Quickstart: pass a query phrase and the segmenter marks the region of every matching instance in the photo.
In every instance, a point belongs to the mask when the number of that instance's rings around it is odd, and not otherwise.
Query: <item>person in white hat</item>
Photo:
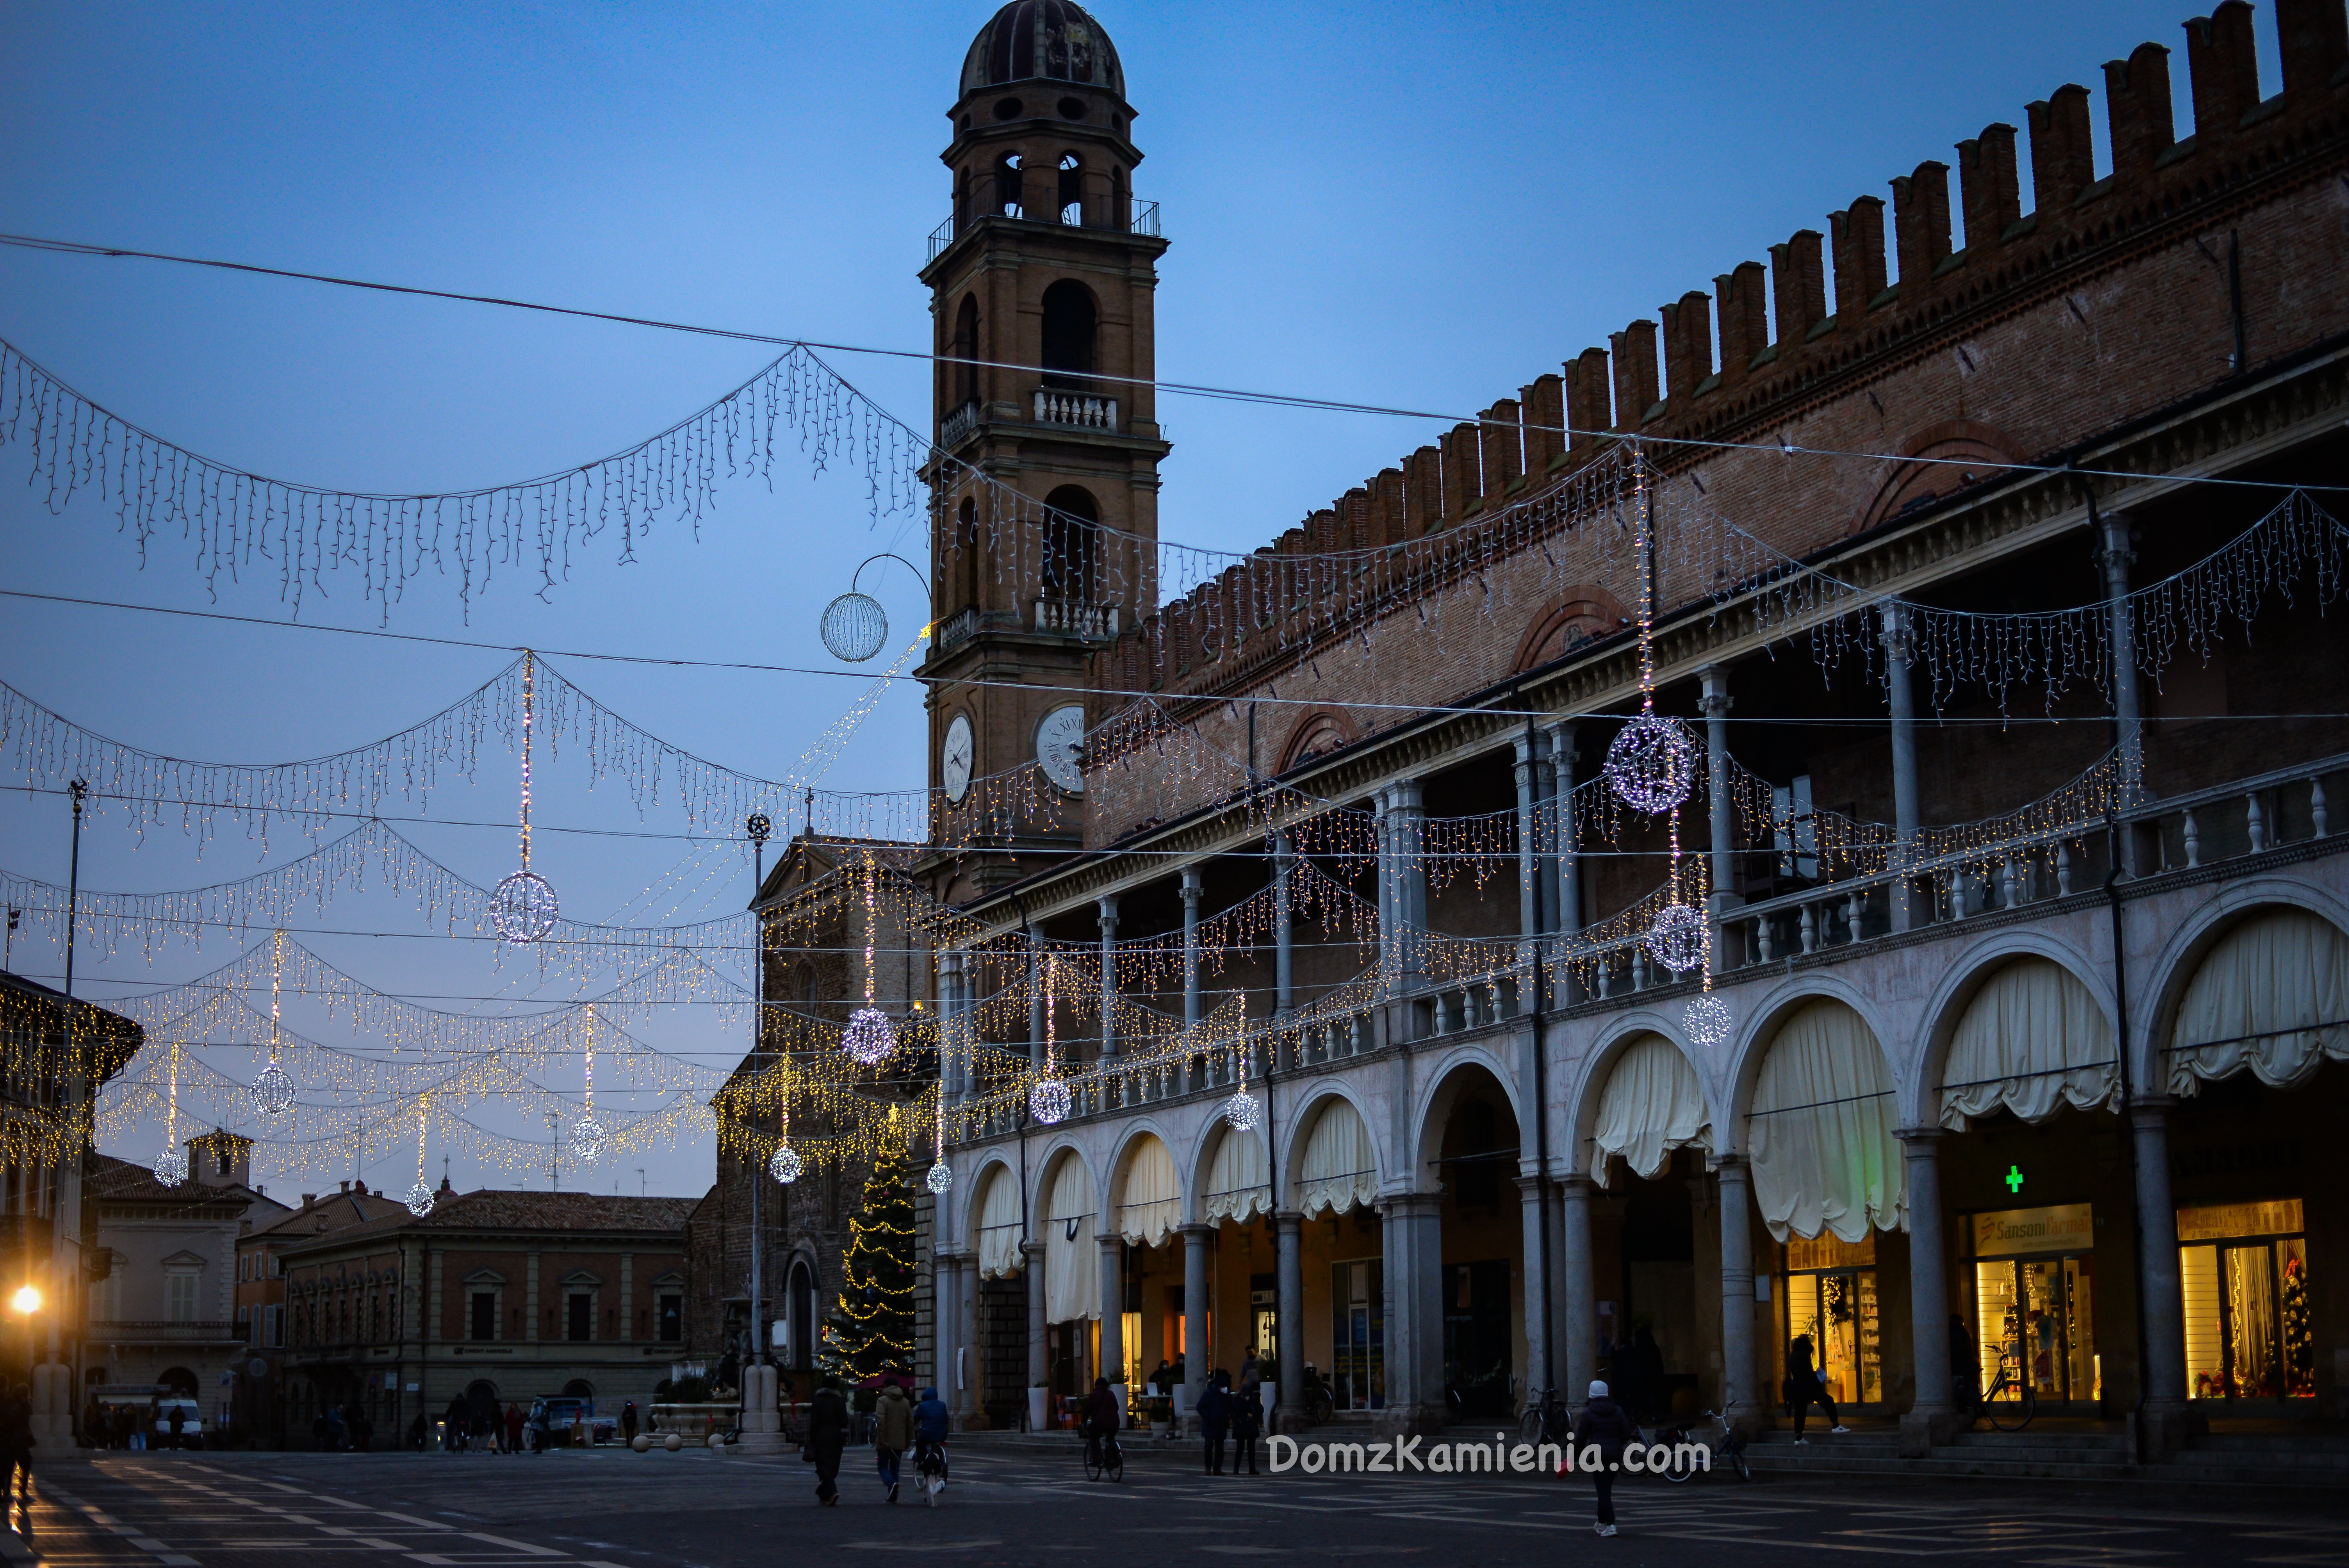
[[[1588,1385],[1588,1397],[1575,1433],[1578,1444],[1586,1449],[1596,1444],[1599,1464],[1588,1468],[1596,1488],[1596,1533],[1603,1538],[1618,1534],[1612,1503],[1612,1482],[1626,1448],[1640,1436],[1625,1410],[1610,1396],[1608,1383],[1595,1379]]]

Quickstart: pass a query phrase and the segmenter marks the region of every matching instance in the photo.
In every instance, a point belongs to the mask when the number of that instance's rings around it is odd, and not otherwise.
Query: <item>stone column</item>
[[[1303,1289],[1301,1251],[1302,1213],[1294,1210],[1277,1211],[1276,1325],[1276,1356],[1278,1372],[1278,1408],[1283,1412],[1282,1429],[1293,1429],[1288,1418],[1292,1413],[1301,1419],[1303,1378]]]
[[[1720,1197],[1724,1413],[1731,1420],[1754,1420],[1766,1410],[1763,1381],[1758,1372],[1754,1339],[1755,1296],[1751,1227],[1750,1170],[1744,1155],[1723,1156],[1716,1167]]]
[[[1557,755],[1561,748],[1570,749],[1569,725],[1554,725],[1545,729],[1536,754],[1536,847],[1538,857],[1539,906],[1539,927],[1546,932],[1560,931],[1561,913],[1558,813],[1562,800],[1558,791]],[[1566,765],[1570,778],[1571,761]]]
[[[1948,1322],[1950,1315],[1946,1242],[1939,1180],[1938,1152],[1945,1132],[1936,1127],[1904,1129],[1897,1132],[1904,1146],[1909,1229],[1911,1326],[1916,1393],[1912,1408],[1900,1418],[1900,1449],[1905,1457],[1926,1458],[1934,1445],[1950,1441],[1961,1428],[1953,1391]]]
[[[1519,897],[1520,953],[1529,961],[1542,925],[1537,768],[1535,738],[1529,733],[1518,735],[1514,743],[1514,781],[1516,787]]]
[[[1393,851],[1393,820],[1391,810],[1391,791],[1382,788],[1372,797],[1373,830],[1376,861],[1374,877],[1378,930],[1379,979],[1381,995],[1391,994],[1401,967],[1395,876],[1396,857]]]
[[[961,1057],[959,1032],[961,1018],[963,977],[965,956],[960,949],[949,949],[940,954],[938,961],[938,1006],[940,1023],[941,1058],[939,1065],[941,1093],[958,1100],[966,1091],[965,1067]]]
[[[1894,602],[1882,606],[1882,636],[1886,655],[1886,684],[1891,731],[1897,862],[1905,862],[1916,841],[1920,820],[1920,790],[1915,744],[1915,714],[1910,676],[1912,644],[1905,606]],[[1893,884],[1889,916],[1894,932],[1909,930],[1918,923],[1913,885],[1905,879]]]
[[[1715,973],[1738,962],[1727,950],[1726,912],[1744,902],[1735,890],[1733,800],[1727,717],[1734,704],[1729,693],[1728,672],[1724,666],[1710,665],[1701,671],[1702,692],[1699,707],[1706,721],[1710,842],[1709,872],[1711,887],[1708,912],[1711,918],[1713,948],[1709,962]]]
[[[941,1247],[934,1255],[933,1268],[934,1363],[930,1378],[951,1412],[958,1406],[953,1377],[957,1347],[961,1342],[962,1323],[958,1303],[961,1277],[957,1253]],[[786,1314],[790,1308],[788,1273],[784,1287]]]
[[[1020,1398],[1023,1412],[1027,1407],[1030,1389],[1046,1381],[1049,1372],[1047,1336],[1046,1267],[1046,1243],[1040,1241],[1030,1241],[1021,1244],[1026,1262],[1023,1272],[1027,1286],[1029,1328],[1028,1386],[1022,1389]]]
[[[2157,1460],[2186,1445],[2208,1423],[2196,1415],[2187,1398],[2182,1293],[2175,1205],[2170,1184],[2168,1119],[2175,1102],[2166,1095],[2136,1099],[2130,1108],[2135,1159],[2138,1230],[2143,1249],[2139,1260],[2145,1318],[2142,1326],[2147,1387],[2138,1438],[2143,1459]]]
[[[947,1371],[958,1383],[947,1385],[950,1404],[967,1430],[981,1414],[983,1387],[983,1344],[979,1331],[980,1311],[980,1284],[978,1259],[974,1253],[962,1256],[958,1263],[959,1286],[957,1297],[960,1330],[957,1336],[957,1360]]]
[[[1562,1399],[1578,1408],[1589,1384],[1597,1376],[1596,1300],[1592,1245],[1590,1203],[1594,1183],[1588,1175],[1575,1174],[1562,1178],[1563,1252],[1561,1271],[1566,1324]]]
[[[1041,1061],[1046,1033],[1044,977],[1040,955],[1039,934],[1034,926],[1025,928],[1029,944],[1028,965],[1028,983],[1030,993],[1029,1055],[1031,1061]]]
[[[1114,1022],[1114,1008],[1117,993],[1116,934],[1118,920],[1118,895],[1112,893],[1097,897],[1100,940],[1101,990],[1100,995],[1101,1024],[1101,1056],[1105,1058],[1118,1053]]]
[[[2132,620],[2127,611],[2135,531],[2125,517],[2107,516],[2101,519],[2100,557],[2107,591],[2116,741],[2123,761],[2125,792],[2133,800],[2141,789],[2143,759],[2143,725]]]
[[[1120,1393],[1120,1410],[1126,1408],[1125,1352],[1123,1341],[1123,1317],[1124,1310],[1124,1243],[1122,1234],[1112,1233],[1098,1235],[1099,1255],[1098,1270],[1101,1319],[1098,1375],[1107,1377]]]
[[[1185,1027],[1195,1027],[1202,1018],[1197,939],[1197,928],[1203,887],[1199,869],[1195,866],[1185,866],[1181,871],[1180,890],[1182,907],[1184,1012]]]
[[[1520,1176],[1516,1181],[1520,1191],[1523,1229],[1524,1321],[1526,1342],[1526,1388],[1531,1390],[1552,1387],[1552,1370],[1549,1365],[1547,1326],[1550,1304],[1547,1297],[1542,1260],[1547,1225],[1547,1183],[1537,1176]]]
[[[1294,1011],[1293,954],[1293,907],[1292,877],[1294,859],[1288,834],[1284,830],[1273,835],[1273,881],[1276,945],[1275,985],[1275,1016],[1286,1016]]]
[[[1384,1323],[1386,1408],[1372,1419],[1379,1435],[1429,1433],[1447,1424],[1449,1415],[1444,1389],[1441,1197],[1433,1193],[1402,1193],[1382,1200]]]
[[[1179,1227],[1185,1245],[1184,1315],[1184,1403],[1186,1424],[1194,1416],[1212,1367],[1210,1309],[1211,1266],[1216,1227],[1207,1223],[1186,1223]]]
[[[1421,784],[1416,779],[1401,781],[1392,787],[1390,818],[1393,840],[1400,971],[1404,990],[1422,989],[1426,984],[1424,938],[1428,920],[1424,851],[1424,811]]]

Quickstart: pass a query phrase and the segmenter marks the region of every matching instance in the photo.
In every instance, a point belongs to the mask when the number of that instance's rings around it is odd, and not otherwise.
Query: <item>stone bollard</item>
[[[639,1433],[631,1441],[630,1445],[634,1452],[642,1453],[649,1451],[652,1440],[648,1434]]]
[[[666,1435],[664,1445],[667,1451],[673,1453],[680,1451],[683,1445],[681,1434],[672,1431]]]

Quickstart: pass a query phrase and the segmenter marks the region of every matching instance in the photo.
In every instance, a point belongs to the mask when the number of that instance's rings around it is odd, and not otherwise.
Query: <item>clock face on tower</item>
[[[1053,785],[1071,794],[1082,794],[1085,784],[1079,758],[1084,737],[1084,711],[1081,705],[1070,704],[1054,708],[1045,715],[1037,730],[1036,757],[1042,770]]]
[[[948,803],[959,804],[968,791],[974,754],[973,728],[967,715],[957,714],[949,724],[941,753],[940,769],[941,780]]]

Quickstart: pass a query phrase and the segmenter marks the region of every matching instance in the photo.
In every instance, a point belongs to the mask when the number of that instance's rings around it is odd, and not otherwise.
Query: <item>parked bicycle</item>
[[[1526,1442],[1536,1444],[1554,1444],[1564,1447],[1571,1439],[1571,1415],[1559,1397],[1560,1390],[1551,1387],[1529,1390],[1521,1418],[1520,1435]]]
[[[1978,1418],[1986,1417],[1994,1429],[2004,1431],[2017,1431],[2028,1427],[2036,1415],[2036,1393],[2033,1381],[2016,1367],[2003,1364],[1990,1388],[1978,1398],[1971,1414]]]
[[[1335,1400],[1330,1389],[1317,1381],[1308,1383],[1302,1392],[1301,1403],[1303,1424],[1308,1427],[1326,1425],[1335,1418]]]
[[[1687,1423],[1660,1429],[1653,1440],[1672,1447],[1672,1457],[1661,1472],[1670,1483],[1682,1483],[1709,1470],[1724,1470],[1744,1482],[1752,1480],[1744,1434],[1729,1423],[1723,1415],[1707,1411],[1708,1428]],[[1709,1463],[1700,1463],[1693,1450],[1701,1445],[1709,1450]]]

